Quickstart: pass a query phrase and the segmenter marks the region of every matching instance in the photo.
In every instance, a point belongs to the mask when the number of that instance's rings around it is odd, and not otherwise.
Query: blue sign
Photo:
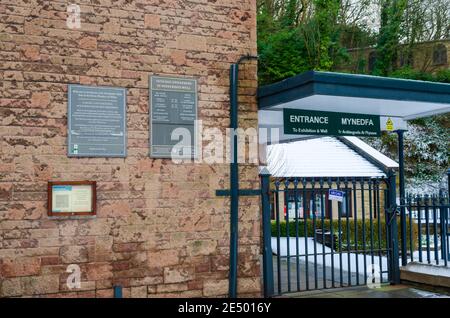
[[[53,191],[72,191],[72,186],[54,185],[56,186],[53,186]]]
[[[78,85],[69,85],[68,94],[68,156],[73,157],[126,157],[126,89],[122,88],[86,86]]]
[[[344,192],[342,191],[337,190],[333,189],[329,189],[328,198],[330,200],[338,201],[339,202],[343,202],[344,194]]]

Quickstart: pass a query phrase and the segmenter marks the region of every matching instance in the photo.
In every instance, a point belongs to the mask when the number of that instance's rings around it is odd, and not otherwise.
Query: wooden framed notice
[[[55,216],[63,217],[71,216],[96,216],[96,181],[76,181],[68,182],[48,182],[48,216]]]

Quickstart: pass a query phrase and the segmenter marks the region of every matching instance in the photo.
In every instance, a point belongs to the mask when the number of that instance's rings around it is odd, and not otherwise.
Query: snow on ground
[[[432,266],[420,263],[414,263],[407,264],[406,268],[408,271],[425,274],[437,276],[448,277],[450,277],[450,267],[438,266]]]
[[[296,237],[292,238],[289,238],[289,250],[291,258],[291,262],[296,262],[297,258],[296,255],[305,255],[306,247],[308,251],[308,263],[314,263],[314,246],[316,246],[317,256],[317,265],[324,265],[328,267],[332,266],[332,255],[325,255],[325,263],[321,254],[322,253],[331,253],[331,248],[317,242],[314,242],[313,238],[307,237],[307,246],[305,246],[305,237],[298,237],[298,254],[296,244],[297,246]],[[342,255],[342,266],[343,270],[348,270],[349,253],[350,255],[350,266],[352,271],[355,271],[357,261],[360,273],[364,273],[364,258],[366,261],[366,267],[371,266],[371,264],[375,265],[375,270],[379,271],[381,262],[382,271],[387,271],[387,257],[382,255],[381,257],[375,252],[372,264],[372,257],[370,254],[352,253],[342,252],[341,254],[337,253],[333,254],[334,266],[335,269],[340,269],[340,255]],[[287,256],[288,254],[287,242],[288,242],[286,237],[280,237],[280,256]],[[271,240],[272,246],[272,250],[274,254],[278,255],[277,242],[277,238],[273,236]],[[419,251],[414,251],[413,256],[413,261],[408,254],[408,262],[419,262]],[[432,264],[435,264],[435,252],[430,250],[430,260]],[[427,263],[427,252],[423,250],[422,253],[422,263]],[[438,256],[442,267],[443,263],[441,257],[441,252],[439,248]],[[299,261],[306,262],[306,257],[304,256],[299,256]],[[367,268],[369,273],[371,269]],[[369,244],[366,248],[370,248]]]
[[[340,255],[342,255],[342,270],[348,270],[348,265],[349,255],[350,253],[350,267],[353,272],[356,268],[356,262],[358,262],[359,272],[364,274],[364,257],[366,261],[367,272],[372,272],[372,267],[368,267],[372,264],[372,259],[370,254],[360,254],[344,252],[340,254],[334,254],[332,258],[331,255],[325,255],[325,263],[323,260],[323,255],[317,255],[317,265],[324,265],[331,268],[332,264],[332,259],[334,260],[334,269],[340,269]],[[325,249],[325,253],[331,253],[331,248],[317,242],[314,242],[313,238],[307,238],[308,262],[314,263],[314,245],[316,245],[317,254],[323,253],[323,249]],[[382,271],[387,271],[387,258],[384,256],[379,257],[379,254],[374,254],[373,264],[375,265],[375,270],[378,272],[381,259]],[[290,256],[296,256],[291,258],[291,262],[296,262],[297,249],[296,248],[296,238],[289,238],[289,246]],[[287,256],[287,237],[280,237],[280,256]],[[298,254],[301,255],[305,255],[306,248],[305,243],[305,237],[298,237]],[[278,255],[277,242],[277,238],[272,237],[272,249],[273,253]],[[300,255],[299,260],[305,262],[307,257]]]
[[[409,254],[408,257],[408,262],[416,262],[420,264],[428,264],[445,267],[444,264],[443,258],[441,257],[442,255],[441,250],[439,247],[438,254],[439,264],[437,265],[436,263],[434,250],[430,250],[430,263],[428,263],[428,259],[426,250],[424,248],[422,251],[422,262],[420,262],[420,255],[419,251],[414,251],[413,254],[413,258],[412,260]],[[448,266],[450,269],[450,260],[449,262]]]

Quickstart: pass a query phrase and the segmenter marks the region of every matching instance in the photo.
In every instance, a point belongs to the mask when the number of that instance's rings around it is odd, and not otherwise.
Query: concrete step
[[[407,265],[400,268],[400,277],[402,281],[428,285],[432,286],[441,287],[446,289],[450,289],[450,267],[412,262]]]

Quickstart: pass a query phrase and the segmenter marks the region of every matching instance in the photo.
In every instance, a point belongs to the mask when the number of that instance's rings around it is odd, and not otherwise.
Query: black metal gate
[[[265,296],[309,290],[382,283],[399,281],[398,235],[395,199],[395,174],[390,171],[387,179],[358,178],[272,178],[267,174],[262,174],[263,235],[264,239],[264,286]]]

